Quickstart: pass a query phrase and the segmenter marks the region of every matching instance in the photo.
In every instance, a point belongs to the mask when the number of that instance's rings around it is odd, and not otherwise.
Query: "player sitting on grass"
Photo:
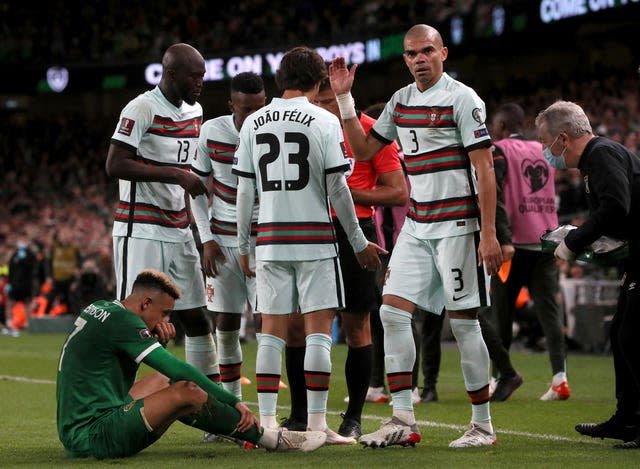
[[[165,273],[148,269],[139,274],[128,297],[122,301],[98,301],[85,308],[75,322],[75,327],[66,340],[60,356],[57,378],[57,423],[59,437],[69,457],[119,458],[134,455],[156,441],[176,420],[208,432],[229,436],[254,443],[269,450],[298,449],[311,452],[325,443],[325,432],[297,432],[261,429],[255,416],[238,398],[210,380],[195,368],[172,355],[162,345],[174,337],[176,328],[167,319],[181,293]],[[133,383],[141,362],[158,371]]]

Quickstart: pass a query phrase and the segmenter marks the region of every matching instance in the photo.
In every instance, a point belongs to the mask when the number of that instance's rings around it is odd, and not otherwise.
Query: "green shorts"
[[[113,458],[120,458],[134,455],[154,443],[160,436],[148,429],[143,417],[144,399],[134,401],[129,397],[128,402],[122,406],[108,411],[94,423],[89,431],[90,453],[98,459]]]

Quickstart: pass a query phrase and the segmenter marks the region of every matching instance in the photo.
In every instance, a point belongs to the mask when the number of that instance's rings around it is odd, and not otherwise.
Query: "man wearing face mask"
[[[604,137],[595,136],[584,110],[573,102],[557,101],[539,114],[535,122],[540,141],[545,147],[546,157],[565,167],[579,169],[584,180],[590,209],[588,217],[582,225],[570,232],[555,251],[555,257],[569,261],[603,235],[626,240],[629,244],[629,257],[625,260],[623,280],[617,307],[610,329],[610,337],[613,354],[616,386],[617,410],[610,419],[602,423],[583,423],[576,425],[576,430],[582,434],[594,437],[620,439],[626,443],[614,445],[615,449],[640,449],[640,342],[635,338],[640,327],[640,289],[636,288],[640,276],[640,252],[638,248],[640,233],[637,222],[640,209],[640,158],[618,143]]]

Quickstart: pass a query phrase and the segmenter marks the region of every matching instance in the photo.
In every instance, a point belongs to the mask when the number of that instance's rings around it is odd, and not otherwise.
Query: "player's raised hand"
[[[349,93],[352,87],[354,80],[355,72],[357,68],[357,64],[353,64],[349,70],[346,65],[344,57],[339,56],[332,61],[328,68],[331,87],[335,94],[338,95]]]

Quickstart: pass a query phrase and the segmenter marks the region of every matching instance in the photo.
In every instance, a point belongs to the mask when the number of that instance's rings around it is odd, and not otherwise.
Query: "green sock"
[[[246,432],[240,432],[236,430],[237,425],[240,420],[240,413],[236,408],[224,403],[221,403],[214,398],[210,396],[207,402],[200,411],[189,414],[179,419],[179,420],[187,425],[197,428],[209,433],[231,436],[238,439],[255,443],[262,437],[262,431],[258,431],[256,426],[254,426]]]

